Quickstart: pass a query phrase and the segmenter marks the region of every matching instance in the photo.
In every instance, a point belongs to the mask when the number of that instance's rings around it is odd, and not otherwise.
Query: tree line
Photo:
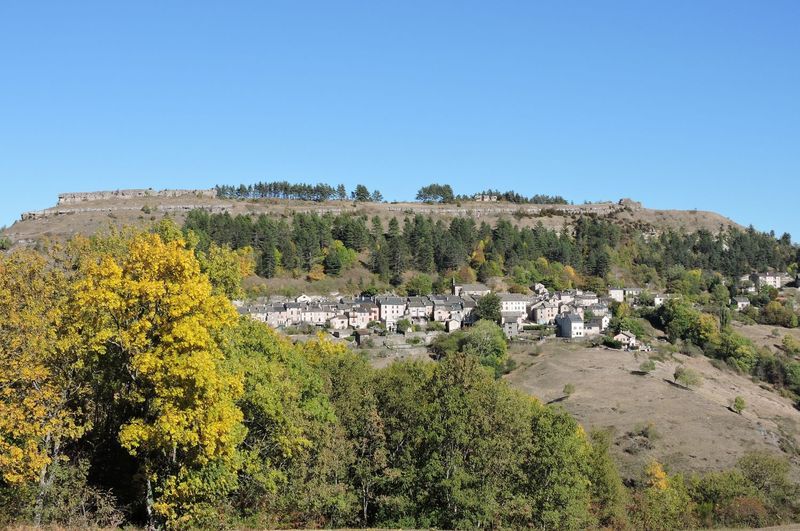
[[[287,199],[320,202],[335,200],[345,201],[349,198],[346,188],[342,183],[335,188],[325,183],[312,184],[300,183],[291,183],[284,181],[279,182],[261,182],[247,185],[242,183],[238,186],[228,185],[217,185],[215,188],[218,198],[242,200],[253,199]],[[359,184],[349,195],[352,200],[359,202],[383,202],[383,196],[379,190],[369,191],[366,186]]]
[[[554,289],[581,287],[605,290],[612,267],[621,272],[632,282],[669,288],[672,279],[687,270],[699,269],[718,272],[732,278],[756,270],[785,269],[798,261],[800,252],[787,235],[777,239],[770,234],[732,228],[714,235],[704,229],[691,234],[668,230],[653,238],[645,238],[637,231],[591,215],[578,217],[571,230],[553,231],[542,226],[520,227],[503,218],[493,226],[470,217],[455,218],[448,222],[419,214],[387,220],[355,214],[333,214],[295,213],[288,220],[269,216],[215,214],[196,209],[188,214],[183,229],[197,234],[202,249],[212,242],[236,249],[251,247],[257,255],[257,273],[265,278],[294,271],[336,275],[357,262],[355,256],[384,281],[400,286],[410,271],[447,277],[455,275],[462,281],[484,280],[504,275],[522,290],[539,281]],[[344,249],[356,254],[344,256]]]
[[[385,199],[379,190],[370,191],[364,184],[359,184],[348,194],[345,184],[340,184],[335,187],[325,183],[310,184],[306,183],[292,183],[285,181],[259,182],[251,184],[229,185],[216,185],[217,198],[242,200],[255,199],[285,199],[321,202],[332,200],[345,201],[349,199],[358,202],[381,202]],[[453,203],[457,201],[471,201],[475,196],[456,195],[450,185],[434,183],[419,188],[415,200],[428,203]],[[498,200],[521,204],[569,204],[563,197],[538,194],[528,197],[513,191],[502,192],[489,190],[480,194],[496,196]]]
[[[557,205],[565,205],[570,203],[566,199],[559,195],[535,194],[532,196],[526,196],[512,190],[502,192],[499,190],[488,189],[475,195],[481,195],[496,196],[499,201],[503,201],[520,204],[534,204]]]

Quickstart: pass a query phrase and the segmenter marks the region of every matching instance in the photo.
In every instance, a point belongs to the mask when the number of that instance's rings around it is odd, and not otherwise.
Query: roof
[[[527,302],[531,299],[528,296],[520,294],[508,293],[500,293],[498,295],[501,301],[508,302]]]
[[[404,299],[399,297],[385,297],[377,299],[378,305],[405,305],[406,303]]]
[[[487,286],[481,283],[471,283],[469,284],[456,284],[456,287],[460,287],[464,291],[488,291],[489,289]]]
[[[561,318],[562,321],[566,321],[570,324],[577,323],[583,323],[583,320],[580,315],[573,313],[566,313],[568,314],[564,314]]]

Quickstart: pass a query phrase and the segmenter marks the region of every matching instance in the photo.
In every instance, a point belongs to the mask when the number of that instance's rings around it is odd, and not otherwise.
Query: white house
[[[377,299],[379,311],[379,316],[389,330],[394,330],[397,321],[403,318],[406,308],[406,302],[403,298],[390,296],[388,297],[381,297]]]
[[[632,333],[628,331],[622,331],[613,337],[613,339],[623,345],[623,347],[630,349],[636,348],[638,344],[636,336]]]
[[[348,326],[348,319],[343,316],[336,316],[328,320],[328,325],[331,330],[345,330]]]
[[[776,289],[779,289],[789,284],[792,280],[790,276],[786,273],[778,272],[768,272],[757,274],[755,273],[750,275],[749,279],[759,290],[765,286],[770,286]]]
[[[419,320],[424,319],[429,319],[433,309],[433,303],[426,297],[409,297],[408,301],[407,310],[408,316],[413,319]]]
[[[355,329],[361,329],[366,328],[371,319],[371,313],[369,309],[362,306],[355,306],[346,312],[349,326]]]
[[[289,325],[299,324],[301,321],[301,315],[307,306],[307,303],[285,303],[286,313],[286,323]]]
[[[744,310],[750,306],[750,302],[749,298],[745,297],[735,297],[734,300],[736,304],[737,308],[737,311],[742,311]]]
[[[568,314],[560,314],[556,319],[556,323],[558,326],[559,337],[562,337],[571,339],[584,337],[584,324],[583,320],[579,315],[572,313]]]
[[[583,307],[589,307],[598,303],[599,301],[598,297],[595,293],[589,292],[584,292],[584,293],[577,295],[574,302],[576,306]]]
[[[624,288],[609,288],[609,297],[613,300],[620,303],[624,301],[625,296],[625,292]]]
[[[529,297],[520,294],[502,293],[499,296],[501,303],[501,312],[514,312],[523,314],[527,314],[526,309],[529,301]]]
[[[318,305],[309,305],[306,309],[301,312],[300,321],[304,323],[308,323],[316,325],[322,325],[335,316],[335,313],[331,310]]]

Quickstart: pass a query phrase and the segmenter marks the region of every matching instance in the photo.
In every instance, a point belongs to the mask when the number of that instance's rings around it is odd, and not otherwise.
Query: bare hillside
[[[342,213],[346,212],[384,218],[401,217],[418,213],[445,220],[467,216],[493,224],[500,218],[510,219],[520,226],[534,226],[539,223],[557,230],[570,225],[581,215],[591,214],[603,217],[623,225],[635,227],[646,233],[655,233],[668,228],[687,231],[703,228],[714,232],[736,224],[729,219],[711,212],[648,209],[631,200],[583,205],[519,205],[501,202],[490,203],[472,202],[444,205],[436,205],[417,203],[357,203],[346,201],[311,202],[290,200],[264,200],[238,201],[214,198],[207,190],[183,191],[131,191],[130,195],[113,192],[65,195],[57,206],[41,211],[21,214],[21,219],[4,232],[14,243],[34,241],[44,237],[56,239],[66,238],[77,233],[91,233],[111,225],[131,225],[142,224],[168,216],[180,223],[191,209],[200,208],[213,212],[228,212],[232,214],[265,214],[273,216],[290,216],[293,212]]]
[[[748,450],[766,450],[784,454],[794,462],[796,476],[800,470],[800,413],[788,400],[742,376],[717,369],[705,357],[691,358],[677,354],[673,361],[656,362],[657,369],[649,375],[636,374],[644,355],[635,358],[634,353],[595,348],[591,349],[566,343],[547,342],[539,356],[528,355],[528,349],[515,348],[513,356],[519,367],[506,377],[512,385],[545,401],[560,404],[578,419],[586,429],[613,429],[613,450],[624,476],[637,477],[645,464],[655,457],[674,471],[705,471],[729,468]],[[699,387],[689,390],[671,382],[675,367],[681,362],[703,375],[704,382]],[[741,416],[728,408],[737,395],[744,397],[746,408]],[[576,389],[570,397],[564,398],[563,388],[570,383]]]

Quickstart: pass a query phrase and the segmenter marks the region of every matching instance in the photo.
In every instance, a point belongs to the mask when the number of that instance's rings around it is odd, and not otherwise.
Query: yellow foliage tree
[[[669,487],[669,479],[661,464],[654,460],[645,468],[645,472],[647,479],[647,483],[648,487],[656,490],[663,491]]]
[[[43,490],[51,479],[47,467],[58,458],[63,444],[81,435],[85,429],[72,403],[84,389],[76,375],[76,366],[66,349],[68,345],[59,338],[58,331],[63,325],[62,300],[66,281],[62,273],[48,265],[44,257],[34,252],[21,251],[0,257],[0,472],[5,482],[14,485],[37,480],[39,494],[36,507],[36,524],[40,515]]]
[[[203,274],[193,252],[179,238],[165,243],[158,234],[140,234],[127,241],[124,252],[121,256],[88,254],[81,261],[68,310],[67,334],[78,348],[83,364],[112,379],[102,383],[113,390],[114,399],[127,414],[119,426],[119,442],[138,461],[147,487],[146,507],[152,523],[159,517],[170,526],[196,525],[213,510],[207,501],[234,488],[238,463],[237,446],[244,436],[241,411],[235,406],[235,399],[241,392],[240,380],[226,370],[218,343],[218,333],[235,322],[236,314],[229,301],[222,295],[214,294],[208,276]]]
[[[63,293],[64,276],[49,268],[42,256],[32,252],[21,251],[0,257],[0,472],[7,483],[16,484],[37,479],[44,482],[47,465],[58,456],[59,448],[64,440],[80,435],[82,430],[66,405],[72,397],[69,359],[59,356],[56,332],[61,323],[61,316],[59,300]]]

